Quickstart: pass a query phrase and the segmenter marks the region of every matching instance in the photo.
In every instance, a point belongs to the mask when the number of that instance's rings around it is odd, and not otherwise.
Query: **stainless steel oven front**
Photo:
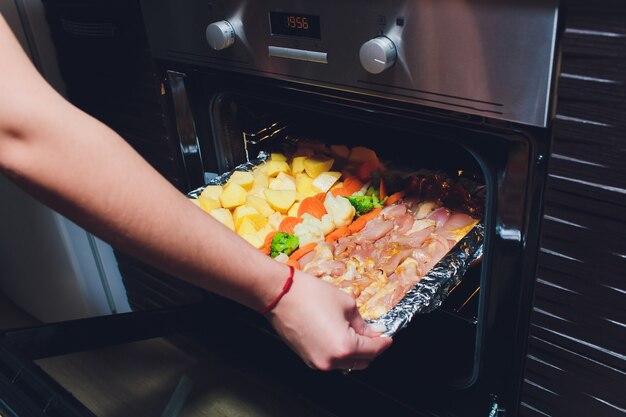
[[[557,62],[558,5],[556,1],[374,1],[202,1],[146,0],[141,2],[152,53],[167,76],[163,90],[171,105],[171,115],[179,136],[190,190],[204,183],[213,174],[228,171],[265,145],[257,136],[292,136],[316,139],[323,142],[370,146],[384,158],[415,167],[450,172],[464,172],[485,182],[485,254],[481,264],[471,269],[440,308],[416,319],[396,337],[395,345],[366,371],[348,376],[313,372],[300,363],[274,336],[262,319],[221,299],[213,300],[210,307],[223,323],[222,352],[263,371],[337,415],[504,415],[516,415],[537,246],[542,189],[546,173],[544,160],[549,147],[554,72]]]

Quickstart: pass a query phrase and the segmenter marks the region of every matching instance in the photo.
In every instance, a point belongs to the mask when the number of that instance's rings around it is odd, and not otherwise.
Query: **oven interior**
[[[486,228],[485,253],[481,263],[472,266],[441,306],[432,313],[420,315],[395,337],[395,344],[367,369],[348,378],[334,375],[314,376],[294,362],[287,364],[274,353],[280,349],[271,330],[264,320],[219,298],[212,301],[215,314],[224,318],[222,331],[228,335],[229,344],[223,348],[228,355],[236,355],[230,342],[237,340],[244,346],[256,346],[254,355],[244,349],[238,354],[257,357],[250,366],[261,367],[277,377],[282,367],[290,386],[298,385],[317,401],[324,402],[335,384],[356,389],[362,395],[363,389],[399,403],[402,409],[423,409],[426,398],[439,403],[451,392],[479,393],[481,404],[498,387],[479,384],[481,380],[494,381],[493,375],[504,371],[493,367],[492,363],[506,361],[511,352],[501,352],[502,340],[515,332],[509,320],[516,315],[519,281],[519,246],[497,244],[500,239],[495,230],[522,229],[527,207],[520,207],[515,201],[524,201],[528,191],[534,138],[509,124],[452,112],[432,111],[418,107],[347,96],[321,94],[312,87],[304,89],[246,81],[244,76],[230,81],[229,76],[191,72],[185,81],[194,117],[205,173],[220,174],[257,155],[260,150],[269,150],[292,138],[319,141],[329,145],[366,146],[374,149],[382,160],[414,168],[444,172],[451,176],[464,176],[485,185],[486,195],[483,219]],[[486,318],[506,309],[496,320]],[[437,395],[416,395],[417,390]],[[489,333],[500,332],[493,341]],[[214,339],[205,342],[214,346]]]
[[[386,125],[359,122],[342,117],[319,113],[311,109],[230,92],[215,94],[211,102],[209,109],[218,169],[220,173],[232,170],[238,165],[256,157],[260,151],[280,150],[293,140],[317,141],[327,144],[343,144],[349,147],[364,146],[374,149],[379,157],[389,165],[410,167],[416,171],[423,169],[445,173],[453,177],[464,177],[484,185],[486,176],[477,157],[461,145],[443,138],[435,138],[424,133],[399,130]],[[482,264],[472,266],[435,315],[436,319],[430,318],[430,314],[418,320],[399,336],[405,341],[399,342],[397,352],[387,356],[397,358],[406,358],[414,355],[431,358],[437,363],[438,375],[457,386],[471,386],[477,365],[476,348]],[[412,367],[415,362],[401,364],[392,362],[382,367]],[[423,372],[424,364],[419,364],[419,368],[410,372]]]

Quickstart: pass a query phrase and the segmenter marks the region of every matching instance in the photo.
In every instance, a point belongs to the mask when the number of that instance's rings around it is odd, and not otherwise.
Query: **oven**
[[[547,172],[546,159],[550,148],[556,72],[559,13],[557,1],[455,1],[317,2],[269,0],[186,1],[162,0],[141,2],[151,53],[163,72],[161,93],[168,103],[168,121],[178,137],[187,193],[275,144],[292,138],[373,148],[381,158],[408,166],[470,178],[485,185],[484,225],[485,232],[483,260],[471,267],[437,310],[417,316],[394,339],[394,344],[365,371],[348,374],[315,372],[307,368],[275,335],[262,317],[219,297],[202,293],[118,254],[131,306],[137,311],[161,307],[165,310],[134,312],[131,318],[99,318],[97,338],[81,323],[61,324],[54,329],[12,332],[4,338],[31,359],[57,354],[68,349],[58,341],[65,336],[76,342],[73,352],[100,344],[118,343],[166,334],[189,332],[192,341],[276,381],[333,415],[482,416],[517,416],[539,239],[542,194]],[[58,404],[72,403],[71,399],[57,398]],[[124,332],[114,331],[123,319]],[[212,317],[210,325],[197,317]],[[177,303],[196,303],[176,308]]]
[[[550,143],[558,21],[557,2],[543,1],[520,5],[515,2],[340,2],[229,1],[180,3],[165,0],[141,3],[152,53],[166,74],[164,83],[178,135],[190,190],[252,158],[272,144],[292,138],[372,148],[384,159],[413,167],[475,178],[485,184],[484,226],[486,231],[482,263],[472,266],[441,306],[431,313],[420,315],[396,336],[394,345],[365,371],[350,375],[320,374],[307,369],[275,340],[264,320],[219,298],[211,302],[217,317],[227,317],[224,331],[229,335],[228,354],[246,358],[250,365],[286,382],[298,392],[338,415],[492,415],[517,408],[526,334],[538,242],[542,192]]]

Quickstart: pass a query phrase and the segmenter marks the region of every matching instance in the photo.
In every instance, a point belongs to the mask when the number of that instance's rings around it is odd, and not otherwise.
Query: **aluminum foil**
[[[428,313],[439,307],[449,294],[450,290],[458,284],[471,264],[483,256],[484,225],[479,223],[460,241],[423,277],[421,281],[412,288],[397,305],[376,320],[368,320],[369,323],[376,323],[383,324],[387,329],[385,335],[392,336],[405,327],[417,313]]]
[[[379,323],[385,325],[387,329],[385,335],[392,336],[402,329],[406,327],[415,315],[421,313],[428,313],[439,307],[449,294],[450,290],[458,284],[471,264],[481,258],[483,254],[484,225],[479,223],[460,241],[428,272],[416,286],[412,288],[397,305],[380,317],[374,320],[368,320],[369,323]],[[206,185],[225,185],[234,171],[250,171],[263,162],[268,160],[270,156],[268,152],[261,151],[255,159],[237,166],[231,171],[211,179]],[[198,198],[205,186],[187,193],[190,198]],[[468,183],[463,185],[468,189],[478,190],[480,186]]]

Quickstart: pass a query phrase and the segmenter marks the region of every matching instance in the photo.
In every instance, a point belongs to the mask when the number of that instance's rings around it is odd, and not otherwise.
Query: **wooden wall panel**
[[[562,63],[558,81],[557,112],[553,127],[553,145],[550,160],[537,277],[519,416],[599,416],[606,417],[626,415],[626,3],[613,1],[587,2],[565,2],[565,30],[562,41]]]

